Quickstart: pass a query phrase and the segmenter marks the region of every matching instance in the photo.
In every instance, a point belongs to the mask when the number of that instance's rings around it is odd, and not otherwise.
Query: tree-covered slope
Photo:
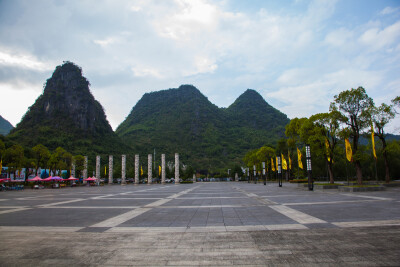
[[[5,135],[6,135],[14,128],[11,124],[10,122],[5,119],[0,115],[0,134]]]
[[[284,127],[289,121],[286,116],[267,104],[263,98],[254,90],[248,90],[241,96],[227,109],[219,108],[211,103],[198,89],[191,85],[183,85],[178,88],[149,93],[145,94],[134,107],[124,122],[117,128],[116,133],[122,140],[133,148],[136,153],[145,154],[152,153],[154,148],[159,153],[167,153],[170,160],[174,152],[180,153],[182,161],[195,167],[204,169],[221,168],[233,163],[239,163],[247,150],[275,141],[284,135]]]
[[[12,140],[27,146],[32,147],[40,143],[51,149],[61,146],[70,152],[84,154],[91,153],[117,153],[123,150],[124,146],[120,140],[113,131],[107,120],[103,109],[100,103],[95,100],[89,89],[90,85],[86,78],[82,76],[82,72],[81,68],[70,62],[66,62],[61,66],[57,66],[51,78],[47,80],[43,93],[28,110],[19,124],[11,132],[8,137]]]

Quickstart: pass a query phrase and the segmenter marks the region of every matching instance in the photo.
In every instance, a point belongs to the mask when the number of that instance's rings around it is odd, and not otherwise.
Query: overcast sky
[[[189,0],[86,1],[60,0],[0,0],[0,89],[1,95],[0,114],[15,126],[41,93],[46,79],[50,78],[56,66],[68,60],[82,67],[84,75],[91,83],[91,92],[105,109],[108,120],[114,129],[121,123],[144,93],[178,87],[182,84],[193,84],[213,103],[220,107],[227,107],[248,88],[256,89],[269,104],[287,114],[289,118],[309,116],[313,114],[327,111],[334,96],[344,90],[363,86],[378,105],[400,95],[400,1],[378,0],[335,0],[317,1],[295,0],[258,1],[230,0],[217,1]],[[400,118],[389,127],[390,132],[400,134]]]

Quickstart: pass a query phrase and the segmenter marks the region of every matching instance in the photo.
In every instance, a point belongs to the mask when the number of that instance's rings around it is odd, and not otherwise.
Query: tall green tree
[[[77,155],[73,157],[73,161],[75,165],[75,175],[77,178],[81,177],[82,173],[82,172],[84,169],[84,156],[81,155]]]
[[[314,130],[309,132],[313,134],[308,138],[317,145],[313,146],[318,150],[315,151],[319,156],[324,158],[326,162],[329,176],[330,183],[334,184],[334,178],[333,167],[335,154],[335,150],[339,141],[340,131],[340,120],[344,119],[338,111],[333,108],[329,113],[321,113],[313,115],[309,119],[313,126]]]
[[[5,163],[10,167],[13,172],[15,178],[15,174],[16,170],[21,170],[23,166],[24,158],[24,151],[23,147],[17,144],[14,145],[6,149],[5,154]]]
[[[385,180],[388,184],[390,181],[390,173],[387,149],[386,135],[384,130],[388,123],[395,118],[396,113],[395,106],[398,105],[400,97],[396,97],[396,98],[392,100],[392,104],[388,105],[383,102],[379,107],[373,106],[371,108],[371,116],[372,122],[374,126],[374,135],[378,137],[382,144],[382,155],[384,160],[385,170]]]
[[[32,148],[32,150],[34,155],[36,171],[36,175],[37,175],[39,167],[43,167],[45,168],[47,167],[47,163],[50,157],[50,153],[47,147],[41,144],[39,144]]]
[[[256,152],[256,156],[259,162],[265,162],[266,166],[267,169],[270,162],[272,160],[270,159],[275,157],[276,153],[274,148],[267,146],[263,146]],[[267,180],[268,178],[268,173],[266,170]]]
[[[362,178],[361,158],[362,156],[359,150],[359,141],[360,135],[365,129],[370,127],[370,111],[374,104],[373,100],[367,95],[366,90],[362,87],[357,87],[359,88],[344,91],[334,97],[334,102],[331,103],[331,109],[337,110],[342,114],[341,121],[348,128],[353,144],[353,162],[355,167],[358,184],[361,185],[363,177]]]

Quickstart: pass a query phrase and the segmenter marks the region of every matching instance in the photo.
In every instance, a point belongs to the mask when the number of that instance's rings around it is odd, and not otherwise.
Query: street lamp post
[[[277,157],[278,163],[278,179],[279,187],[282,187],[282,166],[281,157],[279,156]]]
[[[312,169],[311,166],[311,158],[310,145],[308,144],[307,143],[305,147],[306,149],[306,162],[307,166],[308,180],[308,187],[311,192],[313,189]]]
[[[255,185],[257,183],[256,170],[256,165],[253,165],[253,168],[254,180]]]
[[[263,170],[262,169],[262,174],[264,177],[264,185],[266,185],[266,173],[265,166],[265,162],[262,162],[262,166]]]
[[[250,183],[250,175],[249,168],[247,168],[247,171],[248,183]]]

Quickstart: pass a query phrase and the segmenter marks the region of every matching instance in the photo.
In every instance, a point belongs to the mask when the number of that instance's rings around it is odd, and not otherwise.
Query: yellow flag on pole
[[[373,124],[371,124],[371,131],[372,147],[373,155],[375,159],[377,159],[375,147],[374,132]]]
[[[278,172],[278,157],[276,157],[276,169]]]
[[[292,167],[291,161],[290,152],[288,152],[288,156],[289,166],[288,165],[289,169],[289,171]]]
[[[159,176],[161,176],[161,166],[159,166]]]
[[[282,160],[282,168],[283,170],[287,170],[287,164],[286,160],[283,155],[284,154],[281,154]]]
[[[107,171],[107,167],[105,165],[105,170],[104,175],[106,176]]]
[[[300,169],[303,169],[302,159],[302,155],[300,150],[297,148],[298,161],[298,165]]]
[[[347,160],[351,162],[352,160],[352,151],[350,143],[348,139],[345,139],[345,143],[346,155]]]
[[[143,169],[141,165],[140,173],[141,177],[143,174]]]
[[[2,170],[2,158],[0,161],[0,174]]]
[[[330,163],[330,154],[329,143],[328,139],[325,139],[325,142],[326,152],[327,159]]]
[[[275,172],[275,166],[273,158],[271,158],[271,170]]]

